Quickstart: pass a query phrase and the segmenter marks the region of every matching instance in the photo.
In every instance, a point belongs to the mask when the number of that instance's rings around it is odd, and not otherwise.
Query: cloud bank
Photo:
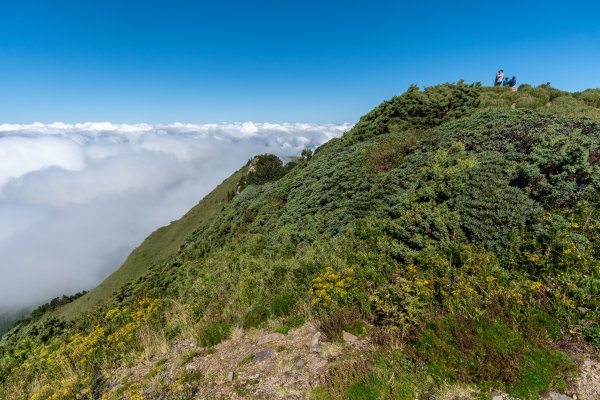
[[[319,145],[351,128],[351,124],[334,125],[246,123],[146,125],[106,123],[0,124],[0,312],[42,303],[54,297],[92,288],[120,265],[131,250],[156,228],[180,217],[212,189],[256,154],[273,153],[283,157],[299,154],[302,149]]]

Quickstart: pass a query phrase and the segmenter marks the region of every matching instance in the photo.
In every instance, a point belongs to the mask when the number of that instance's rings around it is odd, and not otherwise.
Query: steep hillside
[[[55,315],[71,319],[89,310],[94,306],[105,301],[116,291],[127,283],[136,279],[145,274],[152,264],[162,262],[177,251],[184,242],[187,236],[197,229],[209,223],[227,203],[229,193],[235,190],[238,183],[244,174],[243,168],[235,173],[218,186],[180,219],[158,229],[146,238],[142,244],[132,251],[121,267],[108,277],[98,286],[82,297],[62,307]]]
[[[572,94],[546,87],[484,88],[459,82],[419,90],[416,86],[382,104],[363,117],[352,130],[300,159],[287,173],[268,173],[256,164],[253,173],[270,179],[243,179],[248,185],[209,219],[191,228],[183,243],[163,252],[160,237],[146,240],[154,250],[150,267],[117,289],[116,294],[92,310],[70,321],[48,318],[17,326],[0,343],[0,398],[61,398],[118,399],[141,398],[314,398],[387,399],[442,398],[456,388],[464,388],[470,397],[490,398],[491,390],[505,391],[515,398],[536,398],[549,391],[586,394],[576,379],[580,359],[597,360],[600,332],[600,90]]]

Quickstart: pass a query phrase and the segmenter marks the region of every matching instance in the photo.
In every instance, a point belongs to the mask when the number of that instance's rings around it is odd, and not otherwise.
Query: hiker
[[[507,82],[508,86],[512,88],[513,87],[516,85],[516,78],[515,76],[511,76],[513,77]]]
[[[503,71],[501,68],[496,74],[495,83],[494,81],[494,86],[499,86],[502,84],[504,76]]]
[[[508,77],[504,77],[503,81],[502,82],[502,86],[508,86],[509,84],[509,79]]]

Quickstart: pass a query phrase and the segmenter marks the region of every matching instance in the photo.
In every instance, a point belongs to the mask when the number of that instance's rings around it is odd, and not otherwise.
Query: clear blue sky
[[[0,123],[103,121],[165,123],[177,121],[198,123],[230,121],[293,122],[353,122],[383,100],[404,91],[409,84],[428,85],[461,79],[489,84],[498,68],[517,76],[519,83],[539,84],[550,81],[554,87],[574,91],[600,86],[600,6],[597,1],[538,1],[534,2],[426,1],[406,3],[398,1],[296,1],[276,0],[218,1],[8,0],[0,2]]]

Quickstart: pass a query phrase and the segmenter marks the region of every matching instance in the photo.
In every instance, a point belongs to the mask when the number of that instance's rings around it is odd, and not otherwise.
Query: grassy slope
[[[125,261],[122,266],[105,279],[102,283],[85,295],[59,309],[56,314],[69,319],[75,318],[82,313],[89,310],[94,306],[107,300],[111,295],[125,284],[138,278],[144,274],[152,264],[160,262],[178,250],[188,236],[195,230],[211,222],[227,202],[228,192],[234,190],[244,173],[244,169],[240,169],[224,181],[205,197],[201,201],[178,220],[158,229],[151,234],[136,248],[132,252]]]

